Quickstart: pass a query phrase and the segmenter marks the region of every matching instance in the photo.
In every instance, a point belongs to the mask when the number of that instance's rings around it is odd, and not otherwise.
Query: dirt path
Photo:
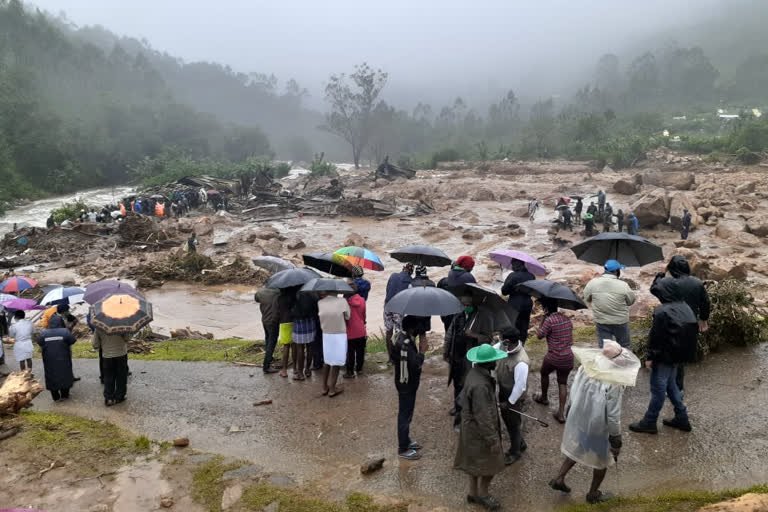
[[[84,379],[75,385],[70,402],[54,404],[47,393],[35,399],[36,408],[107,420],[160,441],[188,435],[195,449],[248,459],[270,471],[289,473],[300,483],[312,482],[336,496],[355,490],[378,494],[418,498],[423,502],[462,510],[466,478],[451,468],[457,438],[447,414],[450,397],[442,361],[431,359],[426,365],[411,433],[425,446],[423,460],[413,463],[396,460],[395,423],[397,404],[390,373],[346,382],[346,392],[334,400],[321,396],[317,381],[293,382],[274,375],[265,378],[257,368],[236,367],[229,364],[132,361],[128,403],[109,409],[103,407],[96,360],[75,360],[75,373]],[[640,417],[648,403],[648,374],[642,371],[636,388],[625,393],[624,417],[625,445],[618,471],[610,471],[603,488],[624,494],[651,493],[672,490],[741,487],[768,480],[768,468],[762,458],[768,445],[768,399],[762,379],[768,365],[768,345],[710,355],[708,362],[689,368],[687,399],[694,429],[691,435],[665,429],[656,437],[627,433],[626,425]],[[506,510],[550,510],[561,504],[583,499],[589,475],[583,468],[574,471],[568,483],[575,489],[571,500],[550,490],[546,484],[560,463],[559,444],[563,428],[552,420],[548,429],[526,424],[529,450],[518,464],[510,467],[492,483]],[[388,458],[384,470],[363,479],[357,467],[367,456],[381,454]],[[264,398],[274,399],[273,405],[254,408],[251,402]],[[538,404],[528,412],[547,418],[550,412]],[[538,375],[529,381],[529,390],[538,388]],[[229,433],[232,427],[245,432]],[[35,371],[43,373],[38,361]]]

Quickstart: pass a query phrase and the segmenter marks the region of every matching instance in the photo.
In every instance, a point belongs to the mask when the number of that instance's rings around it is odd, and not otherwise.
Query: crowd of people
[[[547,351],[540,365],[541,389],[531,397],[538,404],[548,405],[550,376],[556,374],[558,405],[552,416],[565,426],[561,449],[565,459],[559,472],[548,484],[557,491],[570,492],[564,478],[577,462],[593,469],[593,480],[585,499],[590,503],[599,503],[611,496],[599,490],[608,468],[618,458],[622,444],[620,420],[624,385],[633,385],[641,362],[632,352],[628,313],[637,297],[621,275],[624,266],[616,260],[606,260],[603,274],[588,283],[582,296],[593,312],[597,336],[595,348],[573,347],[573,325],[554,299],[537,299],[544,314],[538,327],[529,328],[534,305],[530,296],[517,289],[519,284],[535,279],[522,261],[512,260],[512,270],[501,291],[518,314],[514,325],[490,334],[473,330],[480,308],[469,294],[459,294],[464,311],[442,319],[446,328],[442,354],[449,367],[448,384],[453,386],[453,402],[449,410],[459,437],[454,467],[470,475],[467,501],[495,511],[500,504],[488,491],[493,477],[508,466],[520,460],[527,448],[521,428],[527,407],[526,392],[532,360],[524,348],[530,333],[547,342]],[[366,338],[366,300],[371,286],[358,267],[348,283],[354,292],[343,297],[326,292],[315,298],[294,288],[280,290],[264,288],[256,292],[267,340],[263,372],[287,377],[290,369],[297,381],[322,368],[322,393],[333,398],[344,391],[337,383],[342,369],[344,379],[363,375]],[[675,256],[667,265],[668,274],[657,275],[650,292],[660,300],[649,336],[647,367],[651,369],[649,406],[644,418],[628,427],[635,433],[657,433],[657,419],[666,397],[673,403],[675,416],[662,422],[667,426],[688,432],[692,430],[682,396],[684,365],[695,358],[698,332],[706,331],[710,305],[703,283],[692,276],[683,256]],[[429,347],[425,335],[429,329],[428,318],[385,312],[386,344],[399,402],[397,421],[398,458],[415,461],[422,457],[423,446],[411,437],[410,426],[415,413],[422,366]],[[401,292],[415,286],[435,286],[428,278],[426,268],[407,263],[387,281],[385,305]],[[473,282],[474,258],[464,255],[451,265],[449,274],[435,285],[448,290]],[[283,363],[279,370],[272,367],[277,346],[283,346]],[[578,358],[581,365],[569,388],[569,379]],[[510,438],[508,448],[503,447],[501,424]]]

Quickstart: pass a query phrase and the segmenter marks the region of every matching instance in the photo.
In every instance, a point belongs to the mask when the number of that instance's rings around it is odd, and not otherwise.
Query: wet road
[[[102,406],[96,360],[76,360],[74,371],[84,379],[75,385],[70,402],[54,404],[46,392],[35,400],[36,407],[104,419],[161,441],[188,435],[195,449],[251,460],[270,471],[291,473],[301,483],[314,482],[334,497],[353,490],[413,498],[425,504],[443,505],[462,511],[466,477],[451,468],[457,438],[447,414],[450,397],[442,361],[431,359],[426,365],[412,426],[412,436],[424,445],[424,458],[417,462],[400,462],[396,457],[395,423],[397,404],[391,374],[386,373],[345,382],[346,392],[335,398],[322,397],[317,379],[297,383],[271,374],[266,379],[258,368],[238,367],[222,363],[193,363],[132,361],[128,402],[109,409]],[[623,423],[625,448],[619,461],[619,471],[609,471],[603,489],[624,494],[653,493],[675,489],[705,489],[746,486],[768,481],[768,466],[763,459],[768,447],[768,395],[762,380],[768,365],[768,345],[710,355],[707,362],[688,369],[688,404],[694,431],[690,434],[662,428],[658,437],[628,433],[627,424],[640,418],[648,402],[648,373],[641,370],[637,388],[625,392]],[[507,510],[550,510],[563,503],[583,500],[591,473],[580,467],[573,470],[568,481],[574,491],[571,499],[549,489],[546,483],[560,464],[559,444],[563,429],[553,419],[547,429],[526,422],[528,449],[522,460],[495,479],[491,488]],[[384,469],[369,477],[361,477],[358,466],[366,457],[379,454],[388,457]],[[551,420],[546,407],[534,403],[527,412]],[[275,400],[271,406],[253,407],[252,402],[266,397]],[[538,388],[538,374],[529,380],[529,394]],[[668,403],[662,417],[672,412]],[[35,372],[43,373],[39,362]]]

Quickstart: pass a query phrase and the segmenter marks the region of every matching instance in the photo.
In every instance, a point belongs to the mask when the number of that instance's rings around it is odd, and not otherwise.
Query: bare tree
[[[325,90],[326,100],[331,104],[331,112],[326,115],[326,125],[322,128],[343,138],[351,145],[355,167],[359,168],[360,159],[371,138],[373,120],[372,111],[383,88],[386,84],[388,74],[380,70],[373,70],[366,62],[355,67],[355,72],[349,77],[352,83],[349,83],[345,74],[331,75]]]

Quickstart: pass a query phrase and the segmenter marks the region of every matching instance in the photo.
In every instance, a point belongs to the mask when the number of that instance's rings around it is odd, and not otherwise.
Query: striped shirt
[[[566,316],[559,312],[556,312],[548,315],[537,330],[537,337],[540,339],[546,337],[548,346],[548,350],[546,358],[553,362],[562,361],[572,361],[573,355],[571,348],[573,344],[573,324]]]

